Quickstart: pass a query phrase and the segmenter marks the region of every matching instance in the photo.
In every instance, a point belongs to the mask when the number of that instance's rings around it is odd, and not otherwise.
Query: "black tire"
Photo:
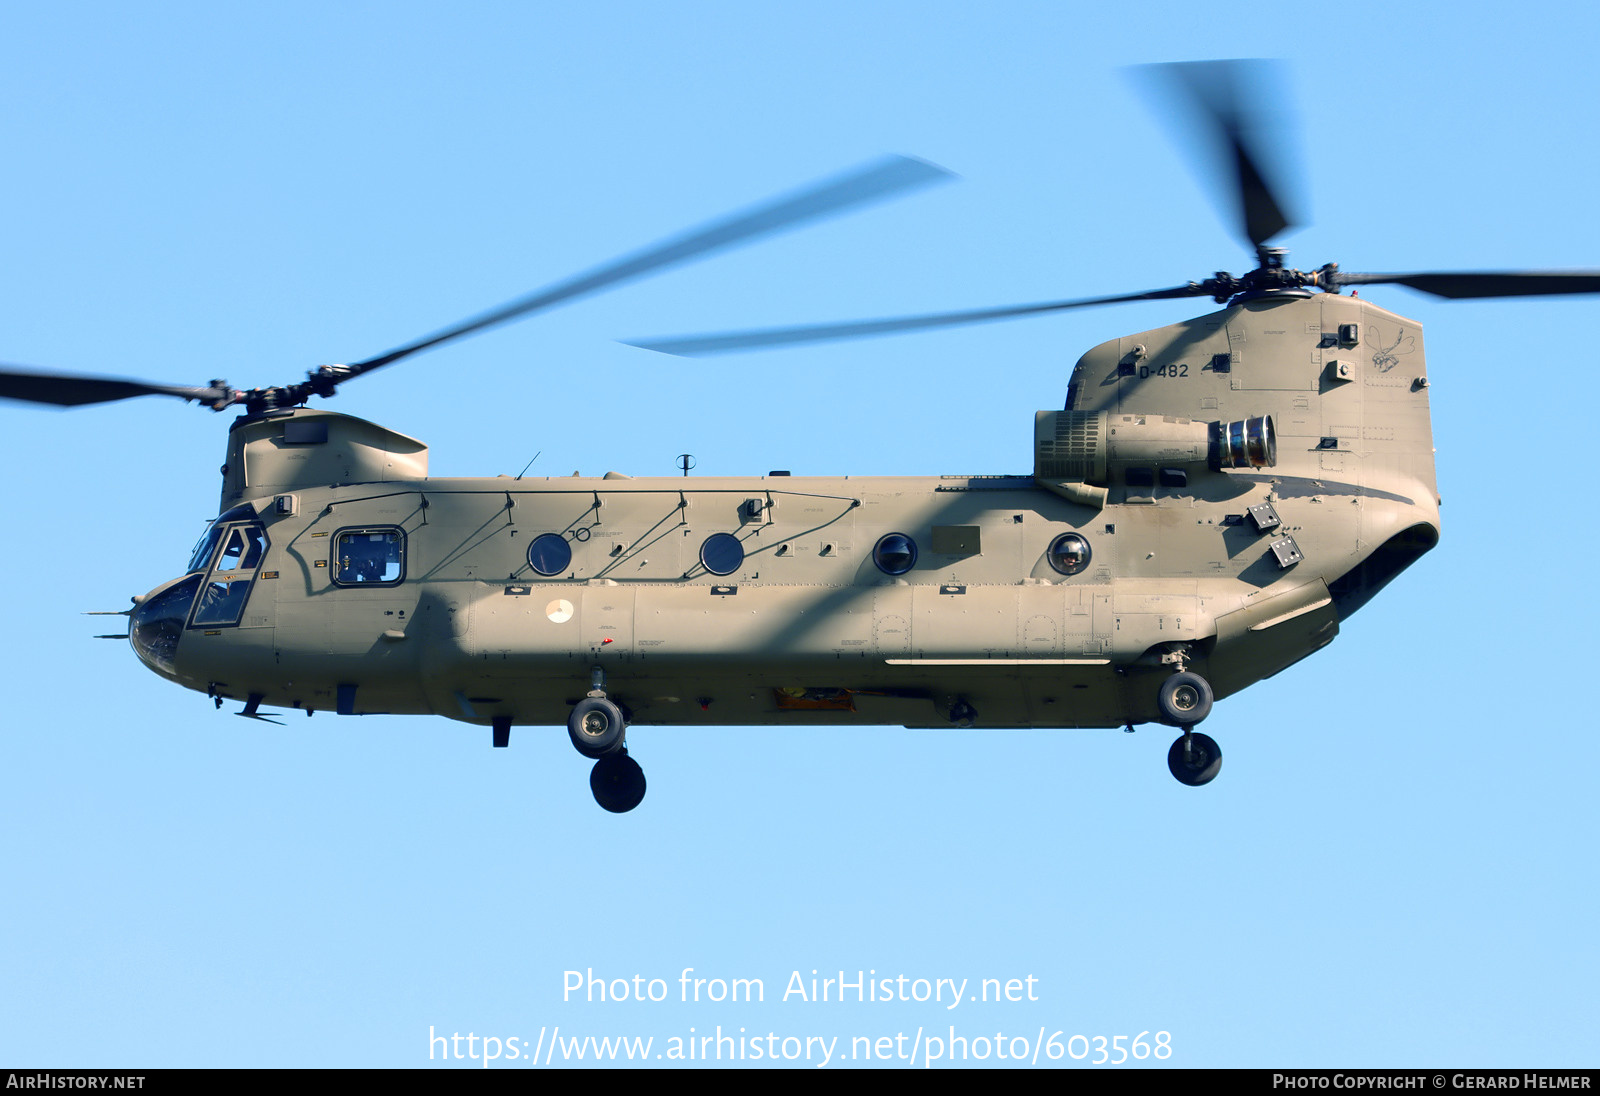
[[[646,781],[641,767],[627,753],[625,749],[599,759],[592,769],[590,779],[591,790],[598,805],[610,813],[625,813],[637,807],[644,797],[646,790]]]
[[[1191,672],[1181,672],[1168,677],[1160,687],[1157,699],[1162,721],[1172,726],[1187,727],[1200,723],[1209,715],[1213,704],[1213,692],[1207,681],[1199,675]]]
[[[591,697],[576,703],[568,720],[569,735],[575,747],[582,756],[594,759],[602,758],[620,748],[624,739],[626,723],[619,708],[608,699]]]
[[[1198,731],[1179,736],[1169,750],[1168,761],[1170,773],[1180,782],[1188,786],[1201,786],[1210,782],[1219,774],[1222,762],[1222,754],[1216,742],[1208,736]]]

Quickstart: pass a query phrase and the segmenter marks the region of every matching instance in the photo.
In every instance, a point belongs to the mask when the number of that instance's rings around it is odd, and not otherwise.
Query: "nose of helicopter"
[[[130,615],[130,642],[139,658],[151,669],[167,677],[175,675],[175,656],[190,609],[202,579],[201,574],[192,574],[183,578],[172,580],[157,587],[141,599]]]

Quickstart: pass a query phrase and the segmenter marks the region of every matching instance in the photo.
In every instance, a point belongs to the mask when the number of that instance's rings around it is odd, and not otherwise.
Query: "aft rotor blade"
[[[1232,174],[1225,204],[1234,206],[1239,228],[1255,249],[1294,224],[1271,180],[1276,173],[1268,170],[1272,158],[1267,149],[1283,150],[1289,128],[1263,108],[1264,103],[1281,94],[1283,82],[1272,62],[1233,60],[1145,65],[1134,71],[1148,73],[1154,83],[1163,84],[1162,96],[1192,110],[1217,146],[1224,171]]]
[[[1338,272],[1333,279],[1338,286],[1389,283],[1403,285],[1435,296],[1453,299],[1600,293],[1600,270],[1576,271],[1429,272],[1405,274],[1357,273]]]
[[[1091,306],[1138,301],[1180,298],[1209,294],[1205,287],[1192,283],[1185,286],[1124,295],[884,319],[808,325],[720,334],[625,341],[627,345],[682,356],[705,356],[742,350],[793,345],[891,334],[916,330],[974,324]]]
[[[368,360],[348,366],[347,376],[354,376],[440,344],[682,262],[884,198],[892,194],[951,177],[951,173],[926,161],[895,155],[827,182],[719,221],[539,291],[490,312]]]
[[[232,394],[229,390],[213,387],[167,386],[132,380],[98,377],[56,372],[22,371],[8,366],[0,369],[0,398],[19,400],[70,407],[108,402],[148,395],[165,395],[208,403],[229,399]]]

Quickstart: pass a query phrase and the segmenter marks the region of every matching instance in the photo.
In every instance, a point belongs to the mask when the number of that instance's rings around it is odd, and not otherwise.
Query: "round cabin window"
[[[879,539],[873,551],[873,559],[878,568],[888,575],[901,575],[912,569],[917,559],[917,544],[911,537],[901,533],[890,533]]]
[[[572,552],[570,544],[563,535],[552,533],[547,533],[539,536],[530,543],[527,554],[530,567],[539,574],[548,577],[559,575],[566,571],[572,560]]]
[[[1048,560],[1053,569],[1066,576],[1074,576],[1086,569],[1091,559],[1091,549],[1086,539],[1078,533],[1066,533],[1055,538],[1048,551]]]
[[[742,544],[737,537],[729,533],[715,533],[706,539],[700,550],[700,561],[708,572],[721,576],[727,575],[737,570],[744,560],[745,552]]]

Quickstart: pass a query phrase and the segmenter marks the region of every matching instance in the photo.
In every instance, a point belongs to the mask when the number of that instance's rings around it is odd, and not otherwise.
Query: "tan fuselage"
[[[241,420],[232,433],[222,509],[249,505],[266,539],[236,624],[186,626],[163,673],[190,688],[278,706],[366,713],[434,713],[478,723],[561,724],[601,667],[608,691],[639,724],[943,724],[964,703],[985,727],[1105,727],[1157,719],[1156,684],[1183,666],[1208,677],[1220,698],[1280,670],[1332,640],[1340,620],[1437,540],[1438,517],[1420,328],[1358,299],[1321,295],[1258,299],[1188,322],[1106,343],[1085,355],[1072,376],[1072,426],[1110,435],[1100,467],[1073,474],[1042,449],[1033,473],[1013,476],[676,478],[428,479],[423,444],[349,416],[304,409]],[[1215,437],[1233,423],[1271,420],[1277,456],[1272,466],[1217,465]],[[380,579],[361,579],[341,555],[355,531],[403,540],[403,560]],[[892,533],[915,542],[916,562],[899,575],[886,573],[874,551]],[[1052,544],[1071,531],[1089,545],[1088,565],[1070,575],[1051,559]],[[726,574],[709,571],[703,549],[716,533],[735,537],[743,558]],[[554,533],[571,553],[558,574],[539,574],[528,546]],[[1263,528],[1250,509],[1266,502],[1278,521]]]

